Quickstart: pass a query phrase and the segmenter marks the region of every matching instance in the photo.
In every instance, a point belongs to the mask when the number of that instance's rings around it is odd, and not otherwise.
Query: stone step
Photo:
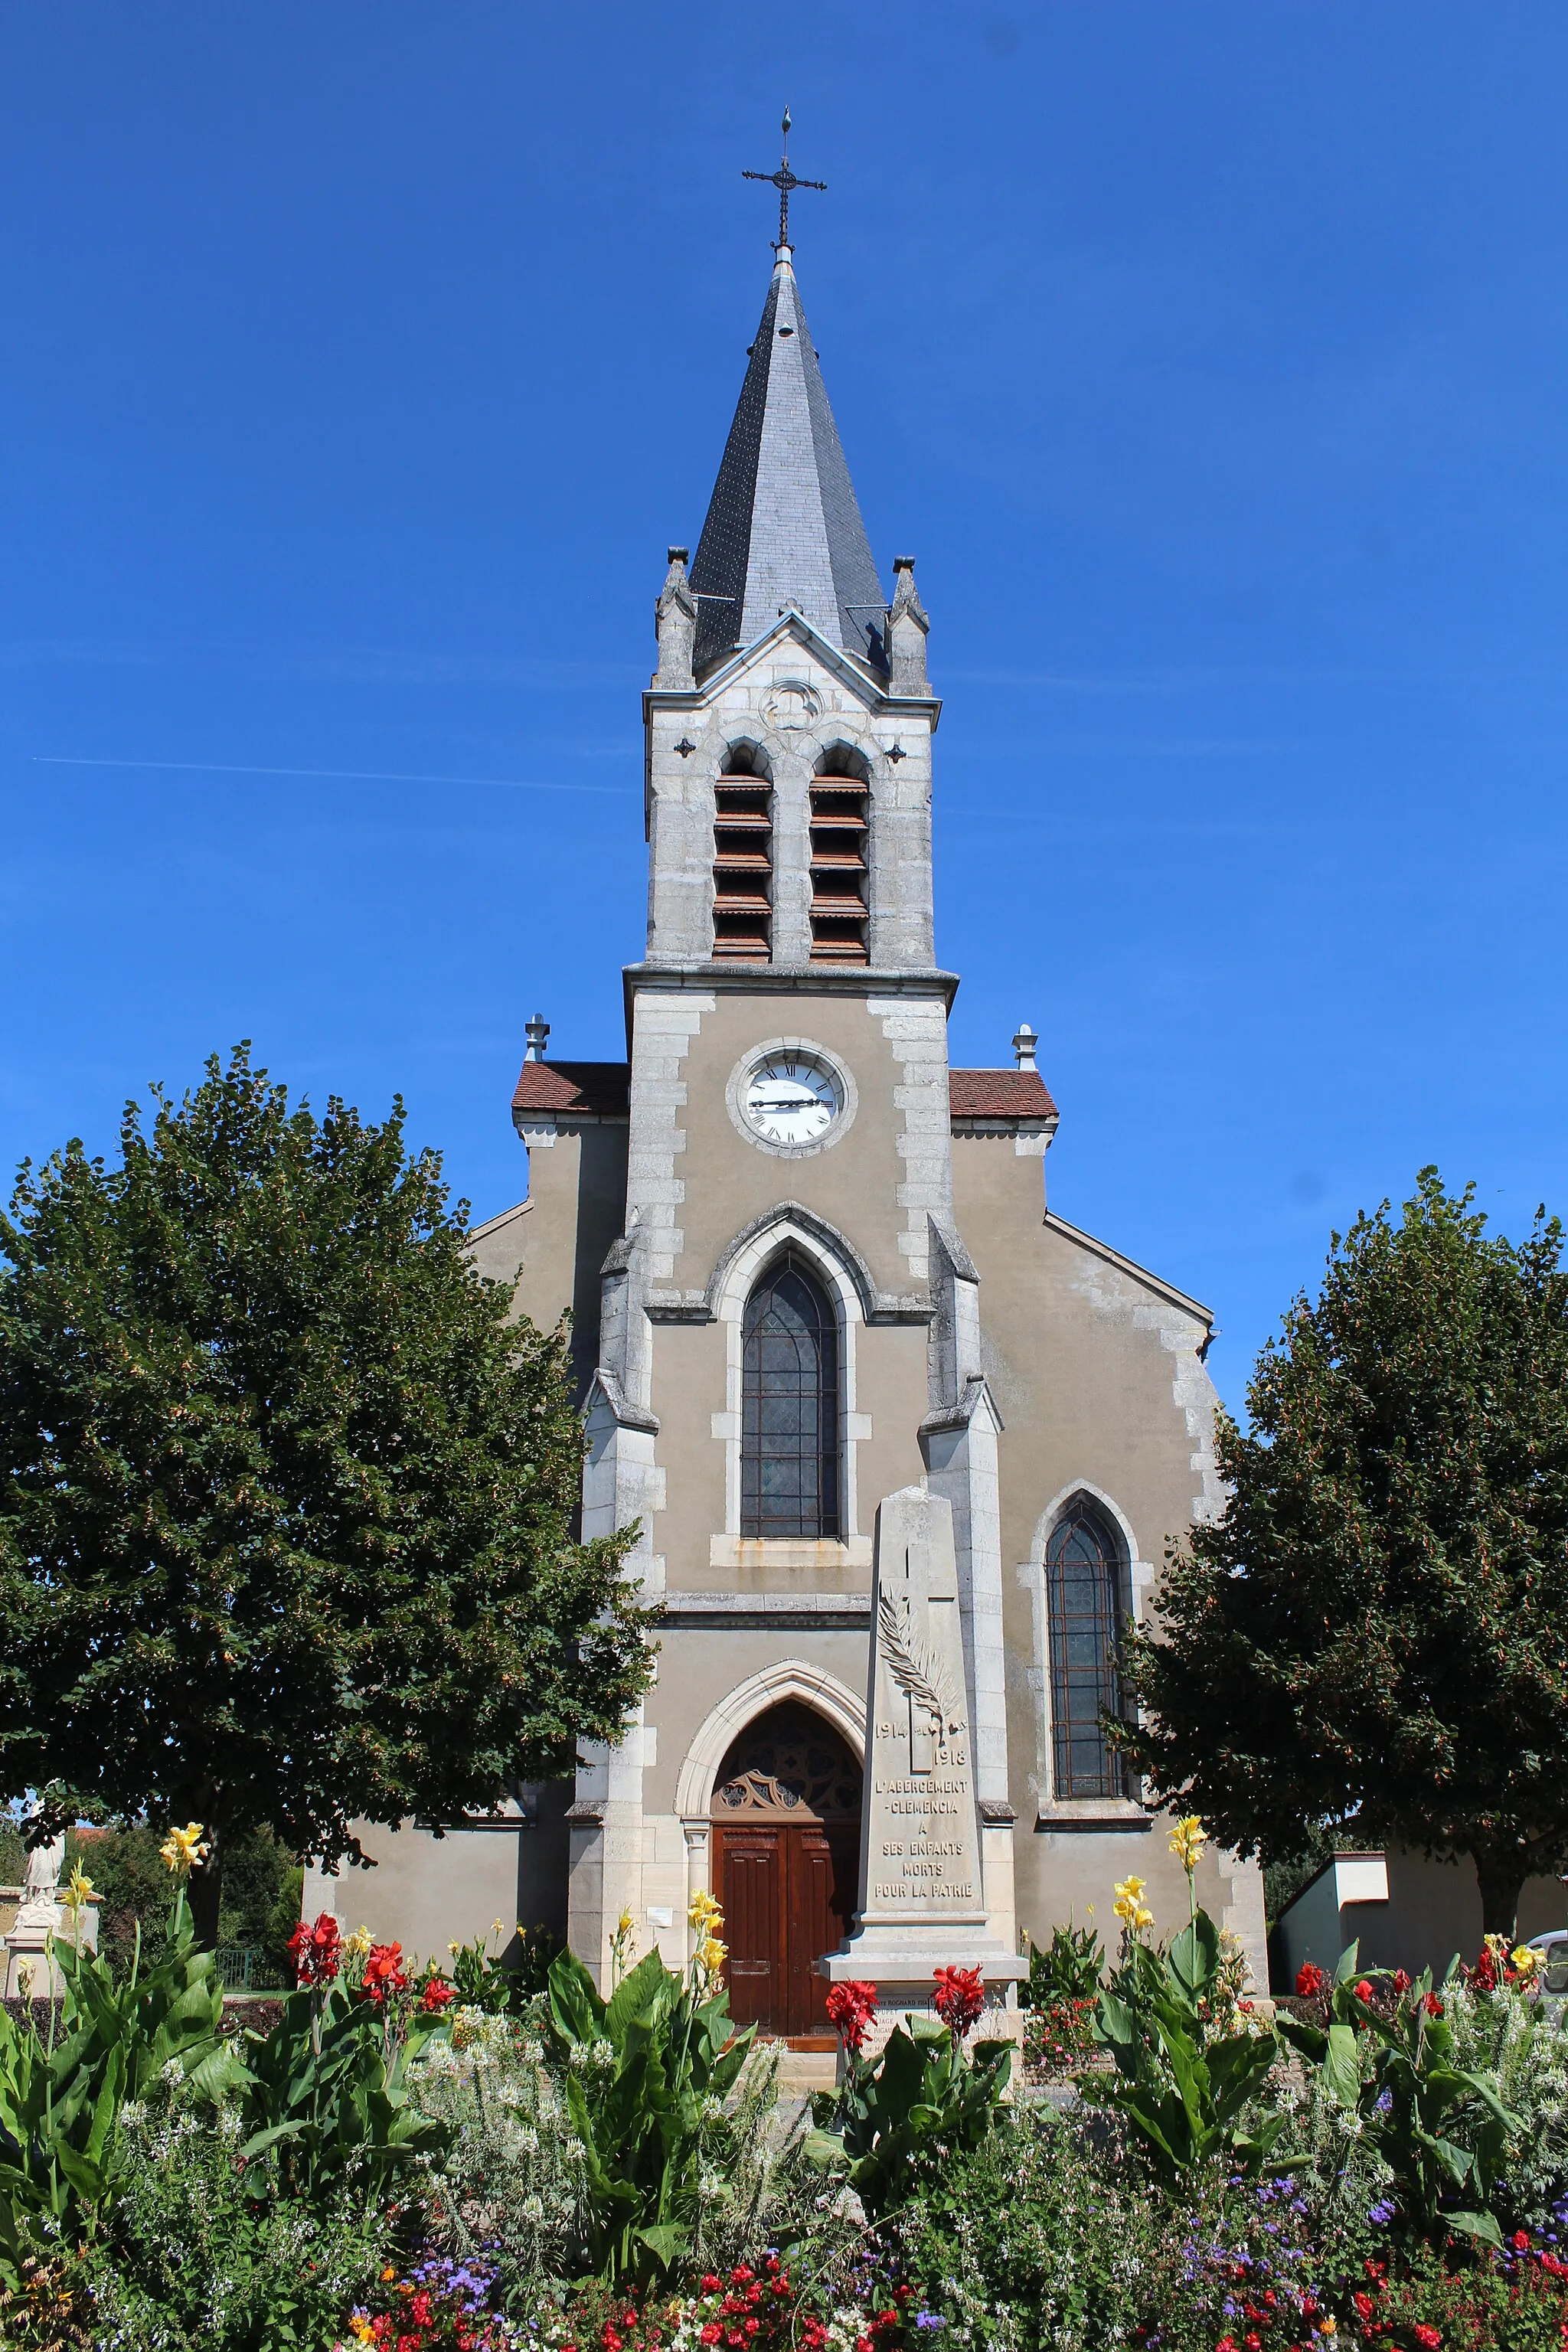
[[[781,2057],[779,2088],[783,2096],[803,2096],[810,2092],[833,2088],[837,2074],[837,2052],[797,2051],[785,2049]]]

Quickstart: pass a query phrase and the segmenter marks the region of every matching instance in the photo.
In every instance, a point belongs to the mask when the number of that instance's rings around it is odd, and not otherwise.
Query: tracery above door
[[[765,1712],[733,1742],[721,1768],[713,1795],[712,1814],[719,1820],[762,1816],[797,1822],[858,1821],[861,1808],[861,1771],[845,1740],[819,1716],[800,1702],[787,1701]]]

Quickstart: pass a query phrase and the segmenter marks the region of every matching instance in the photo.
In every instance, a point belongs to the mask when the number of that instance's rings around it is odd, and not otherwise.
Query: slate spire
[[[787,605],[797,609],[826,638],[879,670],[885,669],[886,605],[796,286],[790,247],[779,245],[771,285],[690,574],[699,603],[696,655],[698,676],[736,647],[752,643]]]

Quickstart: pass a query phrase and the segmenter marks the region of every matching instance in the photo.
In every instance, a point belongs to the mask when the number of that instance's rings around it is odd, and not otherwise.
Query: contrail
[[[629,798],[625,788],[465,776],[389,772],[333,771],[302,767],[261,766],[230,763],[100,758],[62,755],[32,755],[34,763],[102,768],[356,781],[385,781],[460,785]]]

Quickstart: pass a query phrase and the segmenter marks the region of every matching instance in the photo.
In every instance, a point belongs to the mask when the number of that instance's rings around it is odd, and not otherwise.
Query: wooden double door
[[[859,1826],[856,1820],[795,1822],[759,1816],[714,1823],[714,1885],[723,1909],[731,2011],[738,2024],[756,2023],[764,2033],[794,2037],[826,2035],[826,1982],[815,1969],[819,1957],[838,1948],[848,1930],[858,1895]]]
[[[756,1717],[731,1746],[718,1774],[712,1808],[712,1889],[723,1910],[731,2011],[737,2022],[773,2035],[812,2038],[827,2035],[826,1981],[816,1972],[818,1958],[839,1948],[848,1931],[858,1897],[861,1769],[838,1731],[803,1702],[788,1699]]]

